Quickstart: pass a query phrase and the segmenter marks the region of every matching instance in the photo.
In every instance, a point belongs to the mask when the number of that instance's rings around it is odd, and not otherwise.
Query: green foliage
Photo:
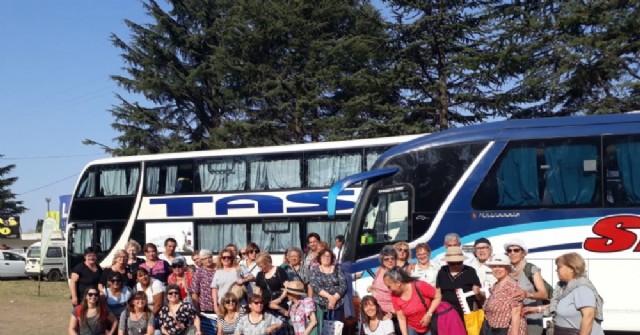
[[[0,217],[5,218],[12,216],[17,216],[23,213],[28,209],[23,206],[23,201],[16,201],[16,194],[11,191],[10,188],[18,179],[18,177],[6,177],[16,166],[12,164],[0,167]]]
[[[570,1],[551,1],[504,2],[491,8],[496,27],[492,42],[492,49],[500,53],[503,61],[502,71],[511,75],[513,87],[509,92],[511,99],[519,104],[518,109],[501,114],[508,117],[525,118],[546,116],[580,114],[617,113],[638,109],[640,105],[639,83],[640,75],[640,42],[637,32],[640,27],[640,1]]]
[[[386,22],[368,0],[285,1],[229,0],[169,0],[164,5],[151,0],[142,3],[152,21],[148,25],[125,21],[131,31],[130,43],[113,34],[112,43],[122,51],[126,75],[111,77],[125,90],[145,100],[131,101],[118,94],[116,105],[111,109],[120,147],[113,152],[118,155],[297,143],[427,132],[496,118],[527,118],[574,114],[615,113],[640,109],[640,22],[640,1],[593,1],[415,0],[385,0],[392,12],[391,22]]]

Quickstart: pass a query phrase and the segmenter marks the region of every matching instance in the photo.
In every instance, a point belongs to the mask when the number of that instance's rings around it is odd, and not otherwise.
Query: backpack
[[[106,306],[102,305],[100,308],[100,319],[102,323],[103,328],[105,331],[109,329],[108,324],[108,310]],[[77,305],[75,308],[75,315],[78,320],[79,324],[81,321],[82,313],[82,305]]]
[[[553,295],[554,288],[543,278],[544,285],[548,294],[547,299],[542,300],[543,304],[546,305],[550,303],[550,299]],[[527,262],[524,269],[524,272],[528,280],[534,285],[534,289],[536,290],[533,278],[532,269],[533,264]]]

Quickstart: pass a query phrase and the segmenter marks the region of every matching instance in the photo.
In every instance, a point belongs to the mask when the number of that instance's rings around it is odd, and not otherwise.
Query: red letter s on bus
[[[640,217],[631,215],[618,215],[616,216],[606,217],[599,220],[595,223],[592,229],[594,233],[601,237],[592,237],[585,239],[584,248],[589,251],[606,253],[623,251],[632,248],[637,239],[637,235],[629,230],[640,228]],[[640,244],[639,243],[633,251],[640,252]]]

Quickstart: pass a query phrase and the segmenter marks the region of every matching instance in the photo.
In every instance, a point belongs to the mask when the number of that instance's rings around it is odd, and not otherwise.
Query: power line
[[[75,177],[79,174],[78,173],[74,173],[74,174],[44,185],[31,189],[21,193],[17,193],[17,195],[22,195],[26,194],[45,188],[56,184],[67,180]]]

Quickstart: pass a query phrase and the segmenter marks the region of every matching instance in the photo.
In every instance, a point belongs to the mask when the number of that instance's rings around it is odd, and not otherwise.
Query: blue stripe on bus
[[[529,249],[529,252],[540,252],[551,251],[564,250],[577,249],[581,249],[583,244],[582,242],[578,242],[576,243],[567,243],[556,245],[533,248]]]

